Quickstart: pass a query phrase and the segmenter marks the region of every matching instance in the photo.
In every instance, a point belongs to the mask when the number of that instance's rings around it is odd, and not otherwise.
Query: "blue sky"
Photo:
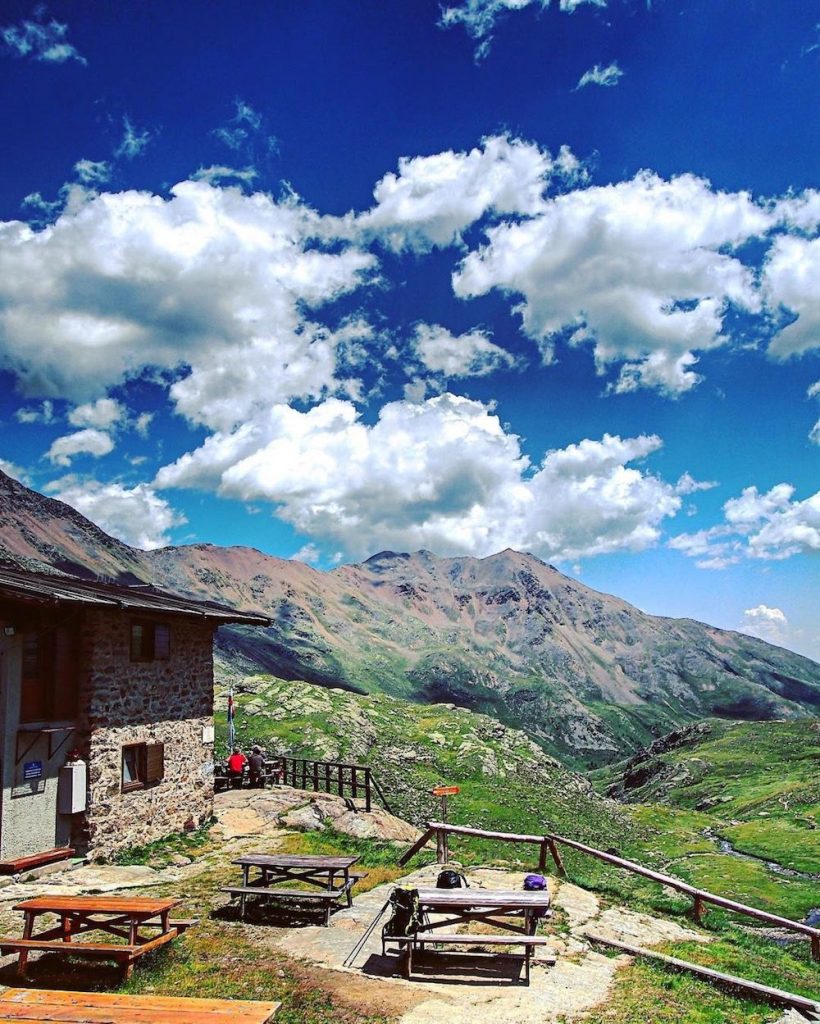
[[[819,658],[817,595],[820,546],[820,197],[817,187],[819,12],[800,0],[451,0],[451,4],[313,0],[287,4],[211,2],[31,3],[6,2],[0,20],[0,91],[7,157],[0,167],[0,465],[36,488],[67,501],[110,532],[141,547],[190,542],[240,543],[326,567],[389,548],[484,556],[507,546],[531,551],[581,580],[659,614],[685,615],[750,632]]]

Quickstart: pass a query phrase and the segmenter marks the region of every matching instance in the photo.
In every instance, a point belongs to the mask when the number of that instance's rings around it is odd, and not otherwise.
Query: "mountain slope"
[[[243,547],[222,548],[203,544],[142,552],[114,540],[66,506],[0,476],[0,559],[32,567],[39,563],[82,574],[94,573],[147,580],[174,592],[264,612],[273,619],[269,629],[230,628],[220,632],[219,653],[222,665],[240,675],[264,670],[284,679],[296,679],[368,693],[386,693],[424,703],[447,701],[483,711],[524,730],[546,748],[575,763],[589,765],[614,760],[681,725],[713,715],[749,719],[795,718],[817,713],[820,703],[820,664],[756,639],[689,620],[649,616],[618,598],[598,593],[531,556],[508,550],[486,558],[438,558],[425,550],[414,554],[383,552],[362,563],[324,572]]]

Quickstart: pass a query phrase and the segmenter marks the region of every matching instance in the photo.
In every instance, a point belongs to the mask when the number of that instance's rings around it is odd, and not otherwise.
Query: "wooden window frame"
[[[130,621],[129,642],[130,662],[135,663],[149,663],[155,661],[169,661],[171,656],[171,627],[167,622],[141,618]],[[142,640],[139,645],[135,644],[135,629],[142,629]]]
[[[164,743],[155,741],[138,741],[121,745],[121,792],[126,793],[145,789],[163,780],[165,776],[164,765]],[[125,775],[126,756],[128,751],[135,751],[134,765],[136,778],[126,782]]]

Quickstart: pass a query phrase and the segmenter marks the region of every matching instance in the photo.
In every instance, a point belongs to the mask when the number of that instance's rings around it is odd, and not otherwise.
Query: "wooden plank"
[[[182,899],[151,899],[139,897],[122,898],[104,897],[78,897],[52,895],[33,898],[15,905],[12,909],[22,911],[31,910],[43,913],[51,912],[56,913],[79,911],[97,913],[150,914],[150,916],[169,911],[182,903]]]
[[[86,1008],[131,1009],[137,1007],[144,1007],[168,1013],[181,1010],[209,1013],[216,1018],[223,1017],[230,1021],[255,1021],[259,1024],[265,1024],[279,1008],[280,1002],[176,997],[148,995],[28,989],[8,989],[0,999],[0,1009],[8,1003],[31,1006],[47,1005]]]
[[[523,909],[541,908],[550,907],[550,896],[548,891],[490,890],[465,888],[454,890],[421,888],[417,890],[420,903],[427,906],[470,907],[489,907],[514,905]]]
[[[750,992],[772,1002],[794,1007],[799,1010],[815,1014],[820,1013],[820,1003],[809,998],[738,977],[730,975],[696,964],[612,939],[586,932],[585,937],[590,941],[626,952],[632,955],[656,960],[669,966],[686,971],[719,983]]]
[[[547,945],[554,940],[544,936],[525,936],[512,933],[504,934],[468,934],[429,932],[421,931],[411,936],[385,936],[386,941],[403,944],[413,942],[429,944],[444,943],[475,945],[485,944],[490,945],[520,945],[533,947]]]
[[[425,846],[432,839],[435,834],[433,829],[429,828],[423,834],[401,857],[398,862],[399,866],[403,866]]]
[[[323,868],[337,870],[343,870],[350,867],[359,860],[359,856],[301,855],[277,855],[249,854],[237,858],[231,861],[232,864],[264,867]]]
[[[220,891],[228,892],[234,895],[252,895],[273,897],[296,898],[312,900],[336,900],[341,896],[345,895],[348,887],[343,887],[330,891],[300,890],[254,887],[222,887]]]
[[[23,951],[34,951],[55,952],[65,955],[79,955],[124,960],[131,959],[136,952],[145,948],[140,946],[118,945],[107,943],[64,942],[60,940],[18,939],[0,939],[0,951],[3,955]]]
[[[212,1010],[163,1010],[145,1006],[132,1006],[116,1009],[109,1007],[77,1007],[43,1004],[35,1009],[33,1005],[21,1004],[16,1005],[0,1002],[0,1022],[13,1022],[19,1024],[23,1021],[52,1022],[63,1024],[212,1024],[215,1020],[224,1022],[237,1021],[243,1024],[261,1023],[272,1020],[270,1013],[248,1016],[224,1013],[216,1017]]]
[[[522,834],[516,834],[480,829],[464,826],[459,826],[441,822],[431,821],[427,823],[429,829],[434,831],[440,829],[450,833],[473,836],[482,838],[506,840],[512,842],[519,842],[541,844],[546,837]]]
[[[17,874],[41,866],[57,862],[72,857],[75,853],[75,849],[68,847],[60,847],[51,849],[40,853],[10,860],[0,861],[0,874]]]

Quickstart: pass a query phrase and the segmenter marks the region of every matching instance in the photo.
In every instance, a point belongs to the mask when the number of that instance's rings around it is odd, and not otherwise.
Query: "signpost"
[[[457,795],[460,791],[460,787],[456,786],[450,786],[440,785],[433,788],[431,792],[433,796],[441,797],[441,821],[446,824],[447,822],[447,800],[448,796]],[[437,858],[440,863],[449,863],[448,837],[446,830],[439,830],[437,837]]]

